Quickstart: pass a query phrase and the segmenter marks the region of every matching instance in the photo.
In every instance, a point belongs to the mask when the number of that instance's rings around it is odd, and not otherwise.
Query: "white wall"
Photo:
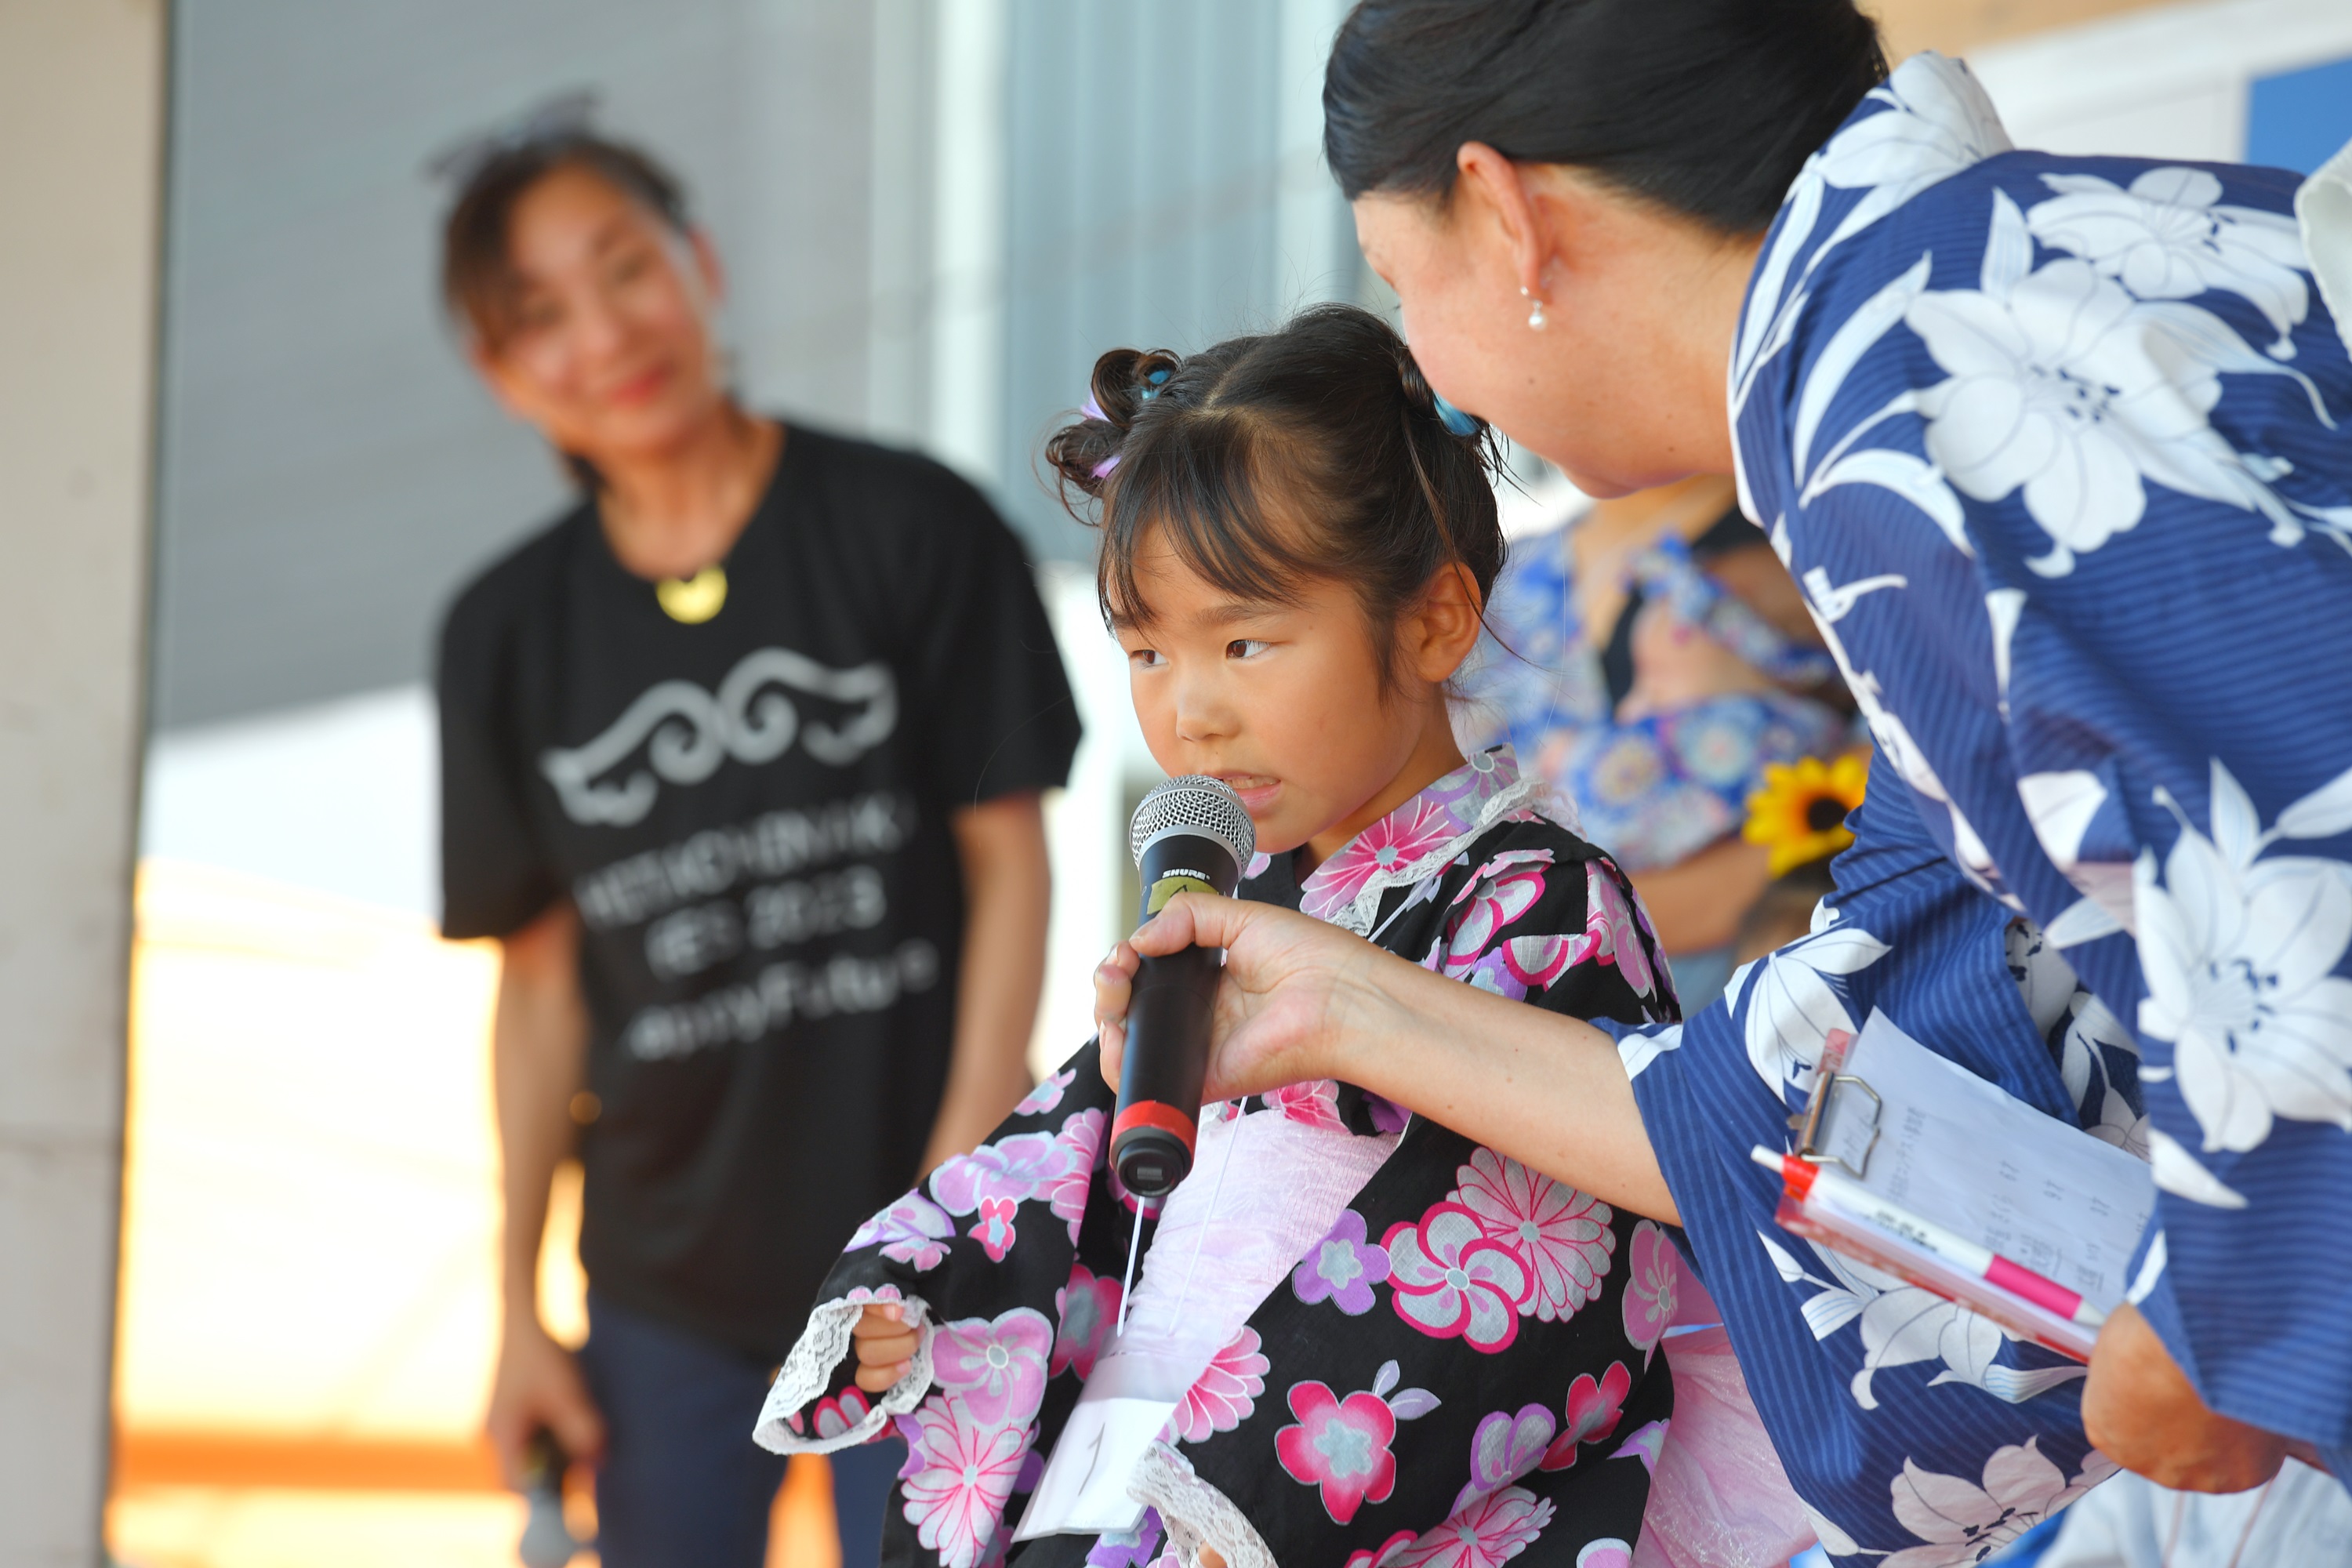
[[[0,1562],[11,1568],[86,1568],[101,1561],[119,1187],[134,784],[141,721],[148,550],[148,461],[164,20],[157,0],[10,0],[0,7],[0,205],[10,228],[0,268]]]
[[[2244,157],[2248,87],[2253,79],[2352,55],[2352,4],[2343,0],[2221,0],[2158,8],[1974,50],[1968,61],[1994,100],[2016,145],[2054,152],[2230,162]]]

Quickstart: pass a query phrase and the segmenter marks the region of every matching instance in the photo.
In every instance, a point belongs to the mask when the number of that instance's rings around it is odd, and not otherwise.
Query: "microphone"
[[[1127,1189],[1144,1200],[1162,1198],[1190,1173],[1209,1050],[1211,1019],[1222,961],[1222,951],[1196,947],[1140,961],[1125,1026],[1126,1050],[1110,1142],[1111,1165]],[[1148,793],[1134,816],[1129,840],[1143,888],[1138,924],[1159,912],[1175,894],[1191,889],[1232,896],[1255,849],[1255,826],[1236,793],[1223,781],[1201,774],[1169,779]]]

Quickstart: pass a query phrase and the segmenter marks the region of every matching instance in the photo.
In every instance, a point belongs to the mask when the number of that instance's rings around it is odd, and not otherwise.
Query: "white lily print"
[[[2091,174],[2044,174],[2042,183],[2060,195],[2034,205],[2027,215],[2028,227],[2043,245],[2082,258],[2141,300],[2185,300],[2213,289],[2238,293],[2263,312],[2277,335],[2266,351],[2278,359],[2293,357],[2290,332],[2308,313],[2310,290],[2300,233],[2293,217],[2221,203],[2221,183],[2205,169],[2175,166],[2147,170],[2125,187]]]
[[[1816,1340],[1826,1340],[1850,1323],[1858,1323],[1864,1360],[1850,1383],[1850,1393],[1861,1409],[1879,1408],[1873,1381],[1878,1371],[1939,1359],[1945,1365],[1929,1384],[1966,1384],[2014,1405],[2086,1373],[2080,1364],[2021,1370],[1996,1360],[2002,1346],[2014,1340],[2000,1325],[1931,1291],[1811,1243],[1811,1249],[1834,1279],[1824,1279],[1806,1270],[1789,1250],[1760,1232],[1759,1236],[1783,1282],[1820,1287],[1800,1308]]]
[[[1735,420],[1752,384],[1753,372],[1782,345],[1804,299],[1803,281],[1833,248],[1936,183],[2012,145],[1990,102],[1964,63],[1925,52],[1907,60],[1864,100],[1887,107],[1834,138],[1806,163],[1790,195],[1787,216],[1768,253],[1759,260],[1749,314],[1743,322],[1730,368],[1731,404]],[[1863,188],[1867,193],[1812,253],[1792,283],[1790,276],[1797,256],[1811,240],[1828,188]]]
[[[2053,542],[2052,552],[2027,563],[2045,577],[2067,574],[2076,559],[2137,524],[2147,506],[2146,481],[2263,514],[2272,521],[2271,541],[2287,546],[2304,538],[2304,517],[2272,490],[2269,482],[2287,471],[2284,462],[2233,448],[2208,422],[2224,373],[2290,374],[2304,385],[2323,425],[2334,426],[2308,379],[2255,353],[2224,321],[2198,307],[2173,300],[2141,300],[2090,261],[2069,257],[2032,269],[2028,222],[2004,193],[1996,193],[1979,289],[1924,291],[1903,318],[1950,378],[1916,395],[1929,458],[1958,489],[1980,501],[1999,501],[2021,489],[2027,511]]]
[[[2352,942],[2352,869],[2335,858],[2263,855],[2280,838],[2329,838],[2352,831],[2352,770],[2288,806],[2266,833],[2244,791],[2218,759],[2211,763],[2210,836],[2199,832],[2165,791],[2158,798],[2181,818],[2181,830],[2165,860],[2160,885],[2153,851],[2144,851],[2134,868],[2138,955],[2148,991],[2137,1017],[2142,1034],[2174,1043],[2173,1068],[2184,1100],[2204,1132],[2204,1151],[2249,1151],[2263,1143],[2278,1117],[2352,1128],[2352,982],[2335,974]]]
[[[1732,978],[1727,994],[1746,1000],[1745,1040],[1751,1065],[1769,1088],[1782,1098],[1809,1091],[1814,1068],[1832,1029],[1854,1030],[1857,1026],[1829,979],[1850,974],[1875,962],[1889,951],[1888,945],[1859,927],[1843,925],[1841,914],[1825,900],[1816,907],[1811,934],[1743,966]]]
[[[1980,1483],[1921,1468],[1906,1459],[1903,1475],[1892,1482],[1892,1509],[1897,1521],[1926,1544],[1905,1548],[1886,1556],[1882,1568],[1958,1568],[1984,1561],[2115,1474],[2118,1467],[2095,1450],[2087,1454],[2082,1472],[2071,1480],[2038,1449],[2036,1438],[1997,1449],[1987,1462]]]

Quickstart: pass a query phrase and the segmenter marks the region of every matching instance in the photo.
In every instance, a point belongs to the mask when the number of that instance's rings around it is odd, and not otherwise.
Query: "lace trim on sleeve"
[[[1202,1546],[1213,1547],[1231,1568],[1281,1568],[1269,1548],[1244,1513],[1217,1489],[1199,1477],[1189,1463],[1165,1442],[1155,1442],[1144,1452],[1129,1484],[1129,1496],[1159,1510],[1173,1547],[1188,1568],[1199,1563]]]
[[[908,1296],[900,1302],[920,1334],[908,1375],[878,1395],[859,1420],[831,1437],[793,1431],[785,1418],[799,1413],[826,1392],[835,1370],[850,1352],[854,1328],[870,1300],[844,1298],[818,1305],[780,1371],[761,1411],[753,1434],[754,1440],[772,1452],[827,1454],[867,1442],[886,1430],[894,1416],[910,1413],[927,1394],[933,1382],[932,1342],[935,1331],[925,1300]]]

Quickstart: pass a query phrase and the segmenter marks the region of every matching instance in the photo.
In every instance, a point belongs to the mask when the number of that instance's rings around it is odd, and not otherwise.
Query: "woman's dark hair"
[[[1355,589],[1379,647],[1392,654],[1393,624],[1444,568],[1467,568],[1484,602],[1506,553],[1490,476],[1497,447],[1484,424],[1441,405],[1402,339],[1380,317],[1350,305],[1312,307],[1274,332],[1239,337],[1184,358],[1164,350],[1114,349],[1096,362],[1089,409],[1050,438],[1045,450],[1074,515],[1099,511],[1098,589],[1106,617],[1149,624],[1151,613],[1136,588],[1136,554],[1154,529],[1193,572],[1240,600],[1290,602],[1307,581],[1341,581]],[[1394,690],[1399,671],[1383,657],[1382,688]]]
[[[572,168],[588,173],[639,204],[681,236],[692,227],[686,194],[679,179],[643,150],[581,130],[567,130],[495,147],[470,168],[444,221],[441,284],[446,308],[486,345],[494,348],[511,326],[515,297],[509,239],[513,212],[524,195],[551,174]]]
[[[1875,24],[1850,0],[1362,0],[1341,25],[1328,61],[1324,91],[1326,158],[1348,200],[1370,193],[1444,197],[1453,189],[1460,145],[1483,142],[1515,161],[1570,164],[1730,235],[1767,229],[1806,159],[1887,73]]]

